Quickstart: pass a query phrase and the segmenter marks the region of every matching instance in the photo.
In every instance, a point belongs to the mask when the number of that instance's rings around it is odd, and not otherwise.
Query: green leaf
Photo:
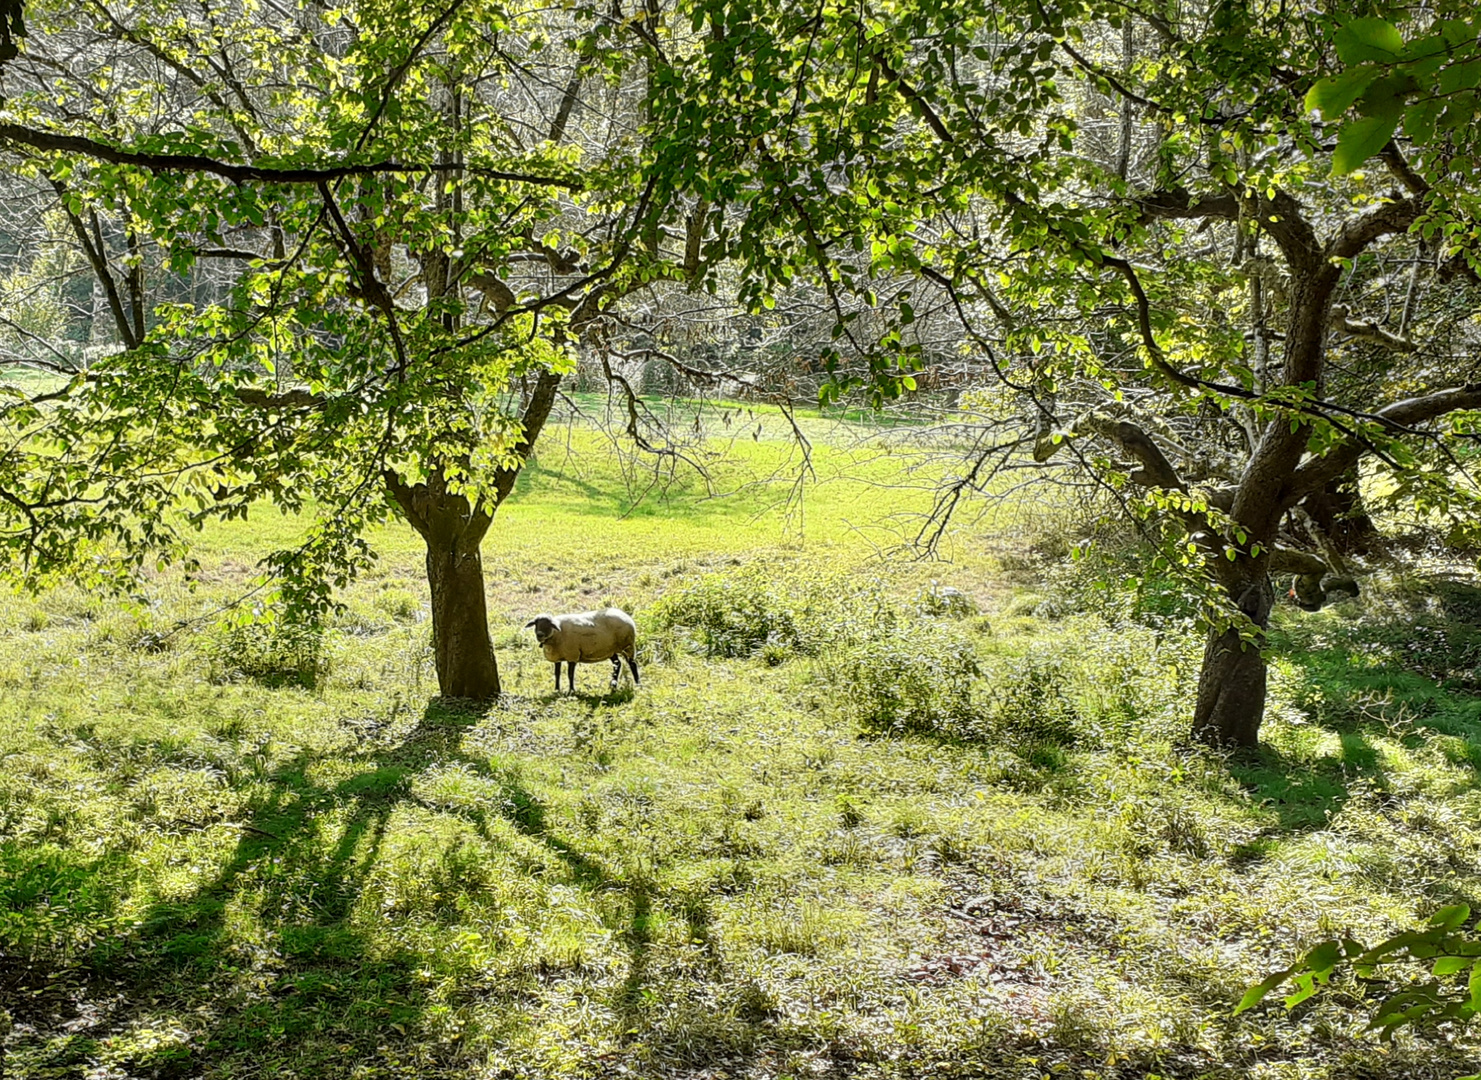
[[[1391,62],[1399,59],[1406,48],[1401,34],[1392,24],[1382,19],[1369,17],[1356,19],[1337,30],[1333,39],[1339,57],[1344,64],[1351,65],[1368,61]]]
[[[1441,908],[1432,915],[1429,920],[1429,925],[1440,927],[1451,930],[1457,929],[1465,923],[1470,916],[1471,910],[1468,904],[1458,904]]]
[[[1481,81],[1481,59],[1472,59],[1467,61],[1450,65],[1440,72],[1436,80],[1438,89],[1442,95],[1452,95],[1462,90],[1475,88]]]
[[[1378,77],[1380,70],[1370,65],[1364,65],[1346,70],[1338,75],[1324,78],[1317,81],[1307,93],[1304,105],[1308,111],[1319,110],[1325,119],[1332,120],[1344,114]]]
[[[1473,957],[1451,956],[1442,956],[1437,959],[1433,965],[1432,974],[1437,977],[1456,974],[1475,964],[1477,959]]]
[[[1320,944],[1310,951],[1303,962],[1303,967],[1313,972],[1319,973],[1330,972],[1342,957],[1342,944],[1335,940],[1329,940]]]
[[[1429,99],[1410,105],[1405,113],[1404,126],[1405,134],[1417,144],[1423,145],[1433,141],[1437,120],[1444,106],[1444,102],[1439,99]]]
[[[1403,114],[1402,109],[1394,109],[1385,115],[1367,116],[1343,126],[1332,161],[1332,171],[1334,175],[1345,175],[1354,171],[1371,157],[1379,152],[1392,136]]]
[[[1383,77],[1373,81],[1367,90],[1357,101],[1357,111],[1364,116],[1387,116],[1391,111],[1403,109],[1408,95],[1419,89],[1417,82],[1408,73]]]
[[[1259,1004],[1271,992],[1287,980],[1291,974],[1292,969],[1284,969],[1268,976],[1258,984],[1247,991],[1234,1011],[1235,1016]]]

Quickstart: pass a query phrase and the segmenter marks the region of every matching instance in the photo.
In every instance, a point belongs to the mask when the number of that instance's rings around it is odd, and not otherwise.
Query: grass
[[[419,552],[407,529],[377,536],[382,563],[344,595],[348,610],[322,635],[234,636],[206,620],[165,639],[160,632],[240,592],[256,559],[299,527],[271,511],[201,536],[202,583],[154,580],[150,605],[127,608],[68,590],[0,605],[0,996],[15,1025],[4,1044],[12,1075],[28,1077],[1086,1077],[1450,1077],[1476,1067],[1475,1039],[1377,1041],[1361,1032],[1361,986],[1343,986],[1296,1010],[1229,1016],[1244,987],[1334,931],[1374,938],[1456,899],[1481,905],[1481,706],[1474,697],[1470,596],[1463,587],[1395,581],[1335,612],[1281,611],[1266,749],[1235,762],[1183,745],[1198,644],[1179,625],[1079,613],[1074,590],[1001,565],[1002,538],[959,536],[951,566],[879,560],[873,541],[929,500],[924,489],[888,486],[908,465],[859,443],[854,431],[813,419],[819,479],[800,536],[764,479],[785,459],[781,438],[740,439],[715,478],[736,496],[715,500],[682,474],[634,507],[638,471],[580,425],[548,442],[485,546],[495,639],[509,695],[487,713],[469,714],[434,700]],[[643,630],[643,688],[605,695],[606,666],[582,669],[579,695],[550,695],[549,669],[519,627],[533,612],[609,602],[635,610]],[[986,614],[927,615],[933,577],[974,597]],[[764,635],[726,657],[749,620],[812,632]],[[950,675],[950,691],[898,677],[914,661]]]

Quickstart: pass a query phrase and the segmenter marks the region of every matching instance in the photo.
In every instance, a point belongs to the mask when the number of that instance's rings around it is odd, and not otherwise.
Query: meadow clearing
[[[1362,986],[1342,984],[1289,1014],[1277,1006],[1231,1017],[1243,989],[1330,933],[1379,938],[1450,902],[1481,904],[1481,593],[1454,580],[1381,576],[1363,597],[1313,615],[1283,605],[1273,634],[1276,684],[1259,756],[1230,760],[1188,746],[1186,732],[1200,639],[1175,600],[1114,553],[1072,565],[1030,549],[1060,521],[1031,493],[962,522],[936,563],[898,553],[943,467],[902,435],[808,419],[817,478],[789,503],[797,452],[779,415],[738,411],[695,451],[714,451],[713,495],[688,471],[664,478],[578,421],[551,429],[483,545],[492,627],[507,695],[482,715],[435,700],[420,543],[408,527],[377,532],[378,566],[344,593],[345,610],[321,631],[231,623],[216,611],[249,589],[257,560],[301,527],[270,509],[200,535],[193,588],[174,570],[146,583],[132,602],[65,589],[0,598],[0,997],[6,1077],[573,1077],[1447,1078],[1481,1066],[1481,1042],[1460,1032],[1382,1042],[1363,1031]],[[580,669],[580,694],[558,696],[524,623],[535,614],[610,604],[639,621],[643,686],[607,694],[607,664]],[[942,600],[936,582],[967,594],[973,610]]]

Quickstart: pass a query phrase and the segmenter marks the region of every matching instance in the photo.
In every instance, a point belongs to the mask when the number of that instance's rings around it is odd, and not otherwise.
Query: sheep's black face
[[[546,616],[540,616],[525,625],[534,627],[537,643],[543,645],[548,638],[554,634],[556,627],[553,619]]]

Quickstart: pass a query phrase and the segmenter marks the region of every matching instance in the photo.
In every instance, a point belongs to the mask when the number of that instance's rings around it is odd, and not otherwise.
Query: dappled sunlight
[[[21,993],[14,1052],[27,1070],[76,1070],[87,1060],[169,1076],[269,1059],[307,1075],[351,1075],[346,1061],[396,1060],[404,1070],[451,1077],[525,1068],[553,1077],[598,1074],[616,1062],[644,1076],[729,1064],[738,1073],[958,1060],[1010,1075],[1024,1056],[1095,1070],[1215,1069],[1273,1043],[1314,1061],[1344,1054],[1385,1076],[1410,1076],[1427,1049],[1403,1037],[1391,1052],[1350,1039],[1340,1002],[1322,999],[1305,1018],[1271,1012],[1230,1020],[1232,1001],[1315,932],[1377,935],[1437,903],[1481,899],[1480,711],[1470,698],[1400,669],[1349,664],[1368,640],[1320,615],[1280,623],[1275,703],[1259,753],[1225,759],[1186,747],[1186,709],[1198,637],[1159,615],[1112,620],[1105,596],[1074,584],[1004,585],[998,563],[883,564],[842,541],[812,554],[744,544],[750,509],[721,503],[673,527],[695,544],[725,534],[738,554],[571,553],[499,554],[520,583],[491,581],[505,698],[481,712],[435,699],[421,581],[390,566],[344,592],[346,607],[320,637],[289,643],[318,674],[309,688],[243,662],[239,640],[203,620],[158,644],[147,634],[220,603],[231,582],[162,590],[159,605],[120,615],[99,599],[62,591],[0,609],[0,798],[5,985]],[[608,693],[605,665],[583,670],[581,692],[551,694],[548,666],[522,625],[525,610],[617,602],[636,613],[644,684]]]

